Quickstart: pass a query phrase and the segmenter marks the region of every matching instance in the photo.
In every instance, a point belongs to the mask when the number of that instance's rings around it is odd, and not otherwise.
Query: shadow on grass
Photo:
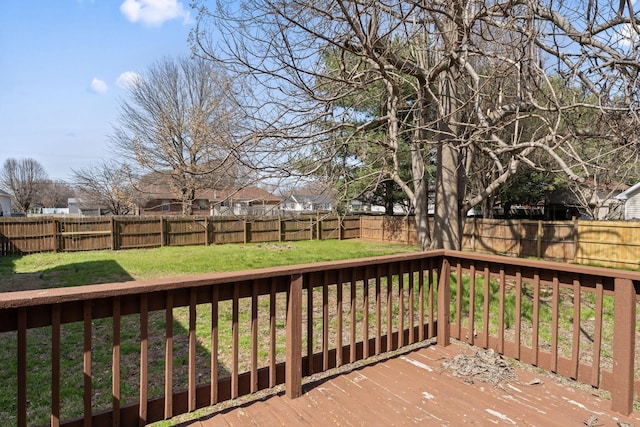
[[[15,271],[15,262],[20,257],[12,256],[0,259],[0,272],[3,276],[0,288],[0,292],[9,292],[27,290],[47,289],[59,287],[68,287],[84,285],[132,281],[133,277],[115,261],[111,260],[90,261],[78,262],[42,269],[36,272],[20,273]]]

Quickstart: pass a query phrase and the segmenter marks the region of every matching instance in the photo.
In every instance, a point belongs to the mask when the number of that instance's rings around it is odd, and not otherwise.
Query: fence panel
[[[211,231],[213,235],[210,237],[209,241],[214,244],[245,243],[245,222],[237,218],[224,218],[218,219],[217,217],[212,224]]]
[[[362,216],[361,219],[361,239],[381,241],[384,240],[383,235],[383,223],[385,217],[379,216]]]
[[[341,239],[355,239],[360,238],[360,217],[346,217],[342,219],[342,232]]]
[[[99,217],[97,218],[63,218],[55,221],[57,225],[56,229],[57,235],[58,250],[71,252],[76,251],[99,250],[112,249],[112,227],[113,221],[111,217]]]
[[[183,217],[175,218],[171,217],[164,220],[166,237],[164,245],[173,246],[206,245],[208,242],[208,223],[206,217]]]
[[[578,228],[578,245],[576,257],[576,262],[598,264],[621,268],[640,268],[640,222],[629,222],[619,221],[613,222],[591,221],[580,221]]]
[[[323,218],[318,221],[318,234],[317,239],[323,240],[340,239],[341,234],[340,219],[333,217],[331,218]]]
[[[315,235],[314,231],[315,225],[314,218],[297,218],[295,219],[289,219],[282,221],[281,232],[282,230],[282,241],[289,241],[312,240]]]
[[[116,235],[115,239],[116,243],[114,249],[127,249],[140,248],[159,247],[163,245],[163,220],[159,217],[116,217],[114,220],[114,231]]]
[[[577,223],[572,221],[555,221],[551,222],[522,220],[505,220],[468,218],[464,227],[462,248],[476,252],[496,254],[502,254],[520,257],[535,257],[560,261],[573,261],[576,253]]]
[[[246,223],[248,228],[247,234],[249,242],[278,242],[280,239],[280,221],[277,217],[272,219],[254,220]]]
[[[56,251],[57,247],[55,226],[57,227],[54,219],[50,218],[3,218],[0,222],[0,251],[2,256],[49,251]]]

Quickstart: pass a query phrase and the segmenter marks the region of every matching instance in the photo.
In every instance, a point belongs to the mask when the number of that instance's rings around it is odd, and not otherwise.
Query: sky
[[[166,57],[188,56],[191,51],[187,36],[194,25],[195,11],[190,9],[188,0],[0,0],[0,166],[8,158],[32,158],[41,163],[50,178],[56,180],[71,180],[73,170],[85,169],[116,156],[109,149],[109,138],[117,121],[119,104],[127,98],[127,78],[143,73],[154,63]]]

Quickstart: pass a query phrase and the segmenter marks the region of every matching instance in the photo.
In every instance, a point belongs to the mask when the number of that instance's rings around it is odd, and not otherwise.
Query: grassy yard
[[[0,258],[1,291],[11,291],[114,282],[248,269],[384,255],[414,251],[418,248],[403,245],[383,244],[352,240],[340,240],[192,247],[167,247],[143,250],[32,254],[20,257]],[[51,328],[39,328],[28,331],[28,392],[30,425],[47,425],[50,408],[50,354]],[[63,420],[82,415],[82,323],[62,325],[61,349],[64,356],[60,362],[63,375],[61,387]],[[94,376],[93,407],[98,411],[110,407],[112,323],[110,319],[96,319],[92,327],[92,371]],[[0,334],[0,362],[4,368],[0,372],[0,425],[14,425],[16,410],[17,343],[15,332]],[[139,352],[139,316],[129,315],[122,318],[121,332],[122,396],[125,404],[134,401],[137,395]],[[174,386],[182,390],[186,384],[188,308],[174,308]],[[205,305],[197,309],[198,364],[205,366],[210,356],[210,341],[208,337],[211,321],[211,306]],[[164,351],[165,312],[152,312],[149,319],[149,354],[161,356]],[[231,331],[229,301],[220,304],[220,359],[222,376],[229,375],[226,370]],[[149,377],[150,396],[160,396],[163,392],[164,360],[160,357],[150,357]],[[245,367],[249,349],[250,305],[241,304],[240,322],[241,372]],[[278,315],[278,343],[284,342],[284,316]],[[260,360],[266,360],[268,353],[266,348],[260,350]],[[260,300],[261,309],[268,309],[268,300]],[[206,382],[208,375],[205,371],[198,382]],[[277,304],[284,306],[284,299]],[[269,327],[263,321],[261,327]]]
[[[326,240],[237,245],[170,247],[116,251],[100,251],[32,254],[24,256],[0,257],[0,292],[115,282],[239,270],[327,261],[393,254],[419,250],[414,246],[368,242],[357,240]]]

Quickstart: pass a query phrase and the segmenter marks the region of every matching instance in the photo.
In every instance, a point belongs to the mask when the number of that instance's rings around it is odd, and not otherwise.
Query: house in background
[[[569,220],[573,218],[593,220],[605,220],[622,219],[620,213],[621,202],[619,196],[629,189],[628,185],[618,182],[614,182],[606,184],[600,183],[596,185],[594,182],[589,180],[576,189],[566,188],[554,191],[546,202],[544,209],[544,219],[551,220]]]
[[[238,188],[214,189],[197,190],[192,207],[192,215],[219,216],[252,216],[273,215],[277,214],[281,199],[267,191],[254,186],[249,186]],[[182,203],[168,188],[160,185],[156,185],[152,187],[146,186],[144,193],[145,199],[139,206],[139,215],[182,215]]]
[[[68,199],[68,215],[85,216],[104,216],[111,215],[112,213],[110,208],[92,205],[84,202],[82,198],[75,197]]]
[[[293,212],[297,213],[306,212],[330,212],[333,208],[332,200],[328,196],[320,194],[321,195],[313,195],[293,194],[284,199],[281,206],[282,210],[286,212]]]
[[[629,220],[640,220],[640,181],[619,194],[615,197],[622,205],[620,219]]]
[[[11,195],[8,193],[0,189],[0,216],[11,216],[12,211],[11,202]]]

